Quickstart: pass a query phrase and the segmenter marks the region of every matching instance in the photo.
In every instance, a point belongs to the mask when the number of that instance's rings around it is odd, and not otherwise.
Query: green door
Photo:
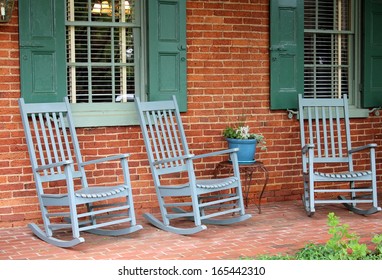
[[[179,107],[181,111],[187,111],[187,87],[186,72],[187,68],[186,53],[186,0],[147,0],[148,8],[148,81],[148,94],[149,100],[168,100],[172,98],[172,95],[176,95]]]
[[[297,97],[299,93],[303,93],[304,87],[304,23],[304,6],[303,0],[272,0],[270,3],[270,88],[271,91],[270,98],[271,109],[297,109]]]
[[[364,2],[364,50],[363,85],[364,83],[362,98],[362,105],[367,108],[374,107],[382,107],[382,81],[381,77],[382,73],[382,34],[381,30],[382,22],[382,0],[369,0]]]
[[[21,95],[27,103],[38,102],[50,102],[61,101],[66,94],[66,82],[67,84],[65,48],[66,43],[65,26],[65,1],[47,0],[23,0],[19,2],[19,25],[20,47],[20,67],[21,89]]]

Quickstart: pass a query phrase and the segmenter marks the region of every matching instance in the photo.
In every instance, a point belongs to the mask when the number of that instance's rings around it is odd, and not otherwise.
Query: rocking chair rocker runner
[[[35,223],[29,224],[30,228],[36,236],[49,243],[59,247],[71,247],[86,241],[80,235],[81,230],[95,234],[115,236],[131,233],[140,230],[142,226],[136,224],[132,194],[127,160],[128,154],[114,156],[83,162],[81,156],[75,128],[73,123],[69,104],[66,97],[64,102],[52,103],[42,103],[26,104],[21,97],[19,104],[34,177],[44,225],[44,230],[40,229]],[[92,187],[88,186],[85,170],[85,166],[90,164],[95,165],[101,163],[105,164],[109,161],[119,161],[123,172],[124,180],[122,184],[109,187],[103,186]],[[71,229],[73,240],[60,239],[52,235],[59,229]]]
[[[365,215],[373,214],[382,209],[378,207],[376,177],[375,150],[377,144],[370,144],[356,148],[352,148],[351,144],[349,114],[347,95],[340,99],[322,99],[304,98],[299,94],[299,115],[302,155],[302,161],[304,188],[303,201],[308,216],[313,216],[316,204],[340,203],[355,213]],[[368,152],[369,161],[364,164],[368,170],[354,169],[355,155],[361,151]],[[338,199],[330,199],[330,195],[338,194]]]
[[[190,154],[175,95],[171,101],[159,101],[143,102],[137,97],[135,101],[138,110],[141,127],[159,204],[162,220],[160,220],[148,213],[144,214],[145,218],[156,227],[174,233],[187,235],[196,233],[206,229],[206,224],[226,225],[246,220],[252,216],[245,213],[237,157],[237,149],[231,149],[199,155]],[[213,179],[197,179],[194,168],[194,161],[207,157],[219,156],[224,154],[229,155],[233,165],[234,174],[230,177]],[[193,221],[194,225],[190,227],[174,226],[172,221],[179,218]],[[180,174],[185,174],[185,181],[174,185],[167,176],[174,175],[177,179],[182,178]]]

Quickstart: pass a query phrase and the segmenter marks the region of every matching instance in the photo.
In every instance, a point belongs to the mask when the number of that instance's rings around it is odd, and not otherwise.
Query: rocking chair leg
[[[309,204],[309,198],[305,195],[307,194],[303,194],[302,197],[303,204],[308,217],[312,217],[314,215],[315,211],[312,211],[311,206]]]
[[[245,214],[243,215],[237,216],[230,219],[207,219],[203,220],[203,223],[213,225],[228,225],[244,221],[252,217],[250,214]]]
[[[190,228],[179,228],[171,226],[166,225],[162,222],[149,213],[145,213],[144,215],[143,213],[143,217],[156,227],[163,230],[177,234],[185,235],[189,235],[200,232],[201,231],[206,229],[208,228],[204,225],[198,226]]]
[[[72,247],[77,245],[85,241],[85,239],[81,237],[66,241],[67,240],[62,240],[52,237],[46,235],[36,224],[32,223],[28,225],[28,226],[37,237],[46,242],[55,246],[65,248]]]
[[[361,209],[357,207],[353,206],[353,204],[349,203],[342,203],[348,210],[360,215],[365,215],[365,216],[373,214],[380,211],[381,209],[378,207],[374,207],[374,206],[368,209]],[[341,200],[346,200],[346,198],[342,196],[338,196],[338,199]]]
[[[244,221],[252,217],[252,215],[248,214],[243,214],[245,215],[241,215],[228,219],[202,219],[202,221],[204,224],[215,225],[228,225]],[[173,211],[179,213],[184,213],[186,212],[182,209],[177,207],[172,208]],[[193,221],[194,221],[193,217],[189,217],[187,218]]]
[[[119,236],[128,234],[141,230],[143,227],[140,225],[135,225],[130,227],[117,230],[112,230],[98,229],[94,229],[86,231],[87,232],[98,235],[115,236]]]

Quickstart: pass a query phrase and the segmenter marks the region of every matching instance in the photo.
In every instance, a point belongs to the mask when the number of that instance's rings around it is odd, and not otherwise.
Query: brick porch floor
[[[294,202],[269,203],[262,206],[262,213],[258,214],[256,206],[250,205],[246,212],[253,214],[252,219],[232,226],[216,226],[210,225],[207,230],[192,236],[181,236],[159,230],[150,225],[142,218],[138,216],[138,222],[144,226],[143,230],[124,237],[105,237],[83,233],[86,242],[73,248],[67,249],[58,248],[45,243],[34,236],[28,227],[0,229],[0,260],[65,260],[69,259],[94,260],[100,259],[108,260],[217,260],[238,259],[244,256],[254,256],[260,254],[292,253],[302,247],[308,242],[323,243],[328,239],[327,214],[332,211],[340,218],[341,222],[349,224],[350,230],[361,236],[361,241],[368,243],[375,234],[382,233],[382,212],[366,217],[357,215],[350,212],[340,205],[321,206],[317,207],[315,215],[311,218],[307,217],[300,201]]]

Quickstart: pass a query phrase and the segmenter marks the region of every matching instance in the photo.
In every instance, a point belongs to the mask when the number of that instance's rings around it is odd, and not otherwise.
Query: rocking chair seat
[[[367,170],[368,171],[357,171],[338,173],[328,173],[318,172],[314,172],[315,177],[316,175],[316,180],[323,179],[341,179],[345,180],[352,179],[364,179],[365,176],[369,176],[373,173],[372,172]],[[304,174],[307,175],[309,174]]]
[[[128,189],[128,187],[126,186],[115,186],[111,187],[90,187],[85,189],[81,189],[75,192],[75,196],[77,197],[84,198],[97,198],[108,197],[116,195]]]
[[[125,186],[113,186],[111,187],[92,187],[84,189],[80,189],[74,192],[75,197],[80,198],[104,198],[113,196],[121,193],[129,189]],[[46,198],[68,198],[68,194],[64,193],[65,194],[47,194],[45,193],[41,195],[41,197]]]
[[[238,181],[238,178],[234,177],[230,177],[228,178],[211,179],[203,180],[197,180],[196,182],[196,186],[197,188],[208,189],[224,188],[233,184]]]

